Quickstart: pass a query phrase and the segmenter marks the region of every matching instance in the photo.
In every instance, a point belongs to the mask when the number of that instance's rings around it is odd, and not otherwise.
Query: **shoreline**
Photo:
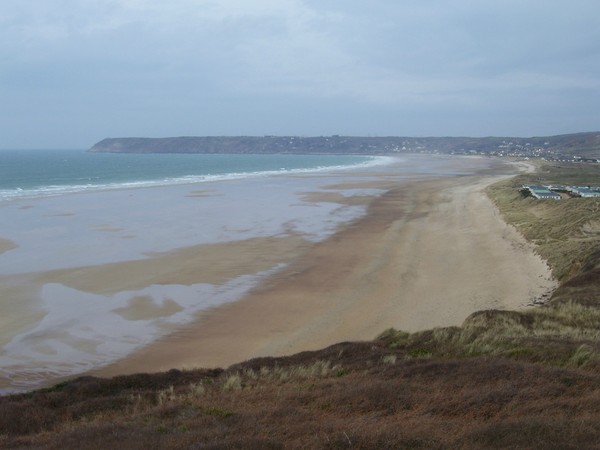
[[[224,367],[258,356],[281,356],[351,340],[371,340],[389,327],[412,331],[459,324],[473,311],[492,308],[517,309],[554,287],[546,265],[516,231],[504,223],[482,189],[489,183],[526,169],[522,164],[482,158],[414,158],[389,166],[357,171],[275,177],[263,180],[214,184],[208,189],[195,185],[155,190],[133,190],[124,195],[109,193],[51,199],[24,209],[17,204],[7,209],[23,228],[32,222],[44,240],[19,240],[17,231],[4,235],[19,247],[6,255],[0,281],[4,314],[0,321],[0,392],[32,390],[85,374],[103,376],[203,367]],[[32,269],[24,273],[14,268],[26,264]],[[49,232],[60,231],[56,239],[48,239]]]
[[[533,247],[513,228],[505,223],[482,189],[491,183],[516,172],[514,167],[508,171],[505,163],[491,162],[494,166],[477,175],[394,181],[380,179],[380,186],[388,185],[388,191],[369,202],[366,215],[340,228],[335,234],[323,241],[309,246],[284,269],[271,276],[238,301],[203,312],[198,320],[112,364],[89,373],[96,376],[103,376],[193,368],[225,367],[255,357],[282,356],[308,350],[316,350],[338,342],[372,339],[389,327],[409,331],[415,331],[460,324],[471,313],[484,309],[519,309],[555,287],[549,268],[533,251]],[[365,185],[373,186],[373,180],[365,180]]]
[[[332,234],[340,225],[361,215],[369,198],[380,193],[380,189],[326,188],[328,184],[373,177],[379,167],[350,171],[345,170],[238,180],[206,184],[75,194],[0,205],[6,213],[3,217],[4,241],[14,243],[14,250],[4,254],[0,261],[0,298],[3,314],[0,318],[0,394],[25,391],[46,386],[116,361],[197,319],[201,311],[239,299],[271,273],[276,272],[310,245]]]

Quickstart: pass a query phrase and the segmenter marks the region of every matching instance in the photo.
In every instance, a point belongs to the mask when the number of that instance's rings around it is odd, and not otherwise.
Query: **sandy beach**
[[[389,327],[410,331],[460,324],[470,313],[483,309],[521,309],[555,287],[547,266],[514,229],[505,224],[483,190],[490,183],[529,168],[486,158],[413,157],[371,170],[281,177],[215,184],[80,195],[11,204],[3,209],[5,235],[0,243],[0,298],[3,314],[0,318],[0,392],[30,389],[84,373],[101,376],[200,367],[224,367],[257,356],[281,356],[324,347],[338,342],[372,339]]]
[[[410,331],[460,324],[472,312],[484,309],[520,309],[556,286],[548,268],[522,236],[504,222],[483,191],[486,186],[516,170],[496,161],[479,175],[432,179],[419,181],[394,181],[384,175],[377,180],[368,179],[352,183],[350,187],[376,187],[387,189],[384,195],[370,199],[366,216],[345,226],[325,241],[312,245],[292,246],[295,252],[289,266],[273,275],[239,301],[204,312],[196,322],[114,364],[93,372],[102,376],[177,368],[208,367],[224,367],[253,357],[286,355],[301,351],[321,348],[338,342],[371,339],[389,327]],[[344,201],[329,194],[325,201]]]

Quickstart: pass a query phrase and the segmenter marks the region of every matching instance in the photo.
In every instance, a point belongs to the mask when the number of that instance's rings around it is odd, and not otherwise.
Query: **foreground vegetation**
[[[339,344],[317,352],[307,352],[285,358],[264,358],[248,361],[225,370],[170,371],[162,374],[124,376],[106,380],[84,377],[37,392],[0,398],[0,446],[7,448],[325,448],[600,448],[600,292],[599,199],[539,200],[521,197],[517,187],[527,183],[581,184],[600,173],[597,165],[556,166],[544,165],[534,174],[520,176],[487,189],[503,215],[536,245],[540,255],[548,260],[561,285],[542,306],[523,311],[481,311],[470,316],[461,327],[440,328],[412,334],[390,329],[372,342]]]
[[[425,449],[448,448],[595,448],[600,439],[597,423],[600,412],[600,376],[595,372],[493,358],[476,357],[467,359],[437,358],[418,348],[391,348],[384,340],[370,343],[339,344],[319,352],[303,353],[287,358],[253,360],[225,371],[194,371],[120,377],[108,380],[82,378],[45,391],[3,399],[0,416],[0,426],[4,434],[0,444],[5,448],[141,448],[216,448],[421,448]]]

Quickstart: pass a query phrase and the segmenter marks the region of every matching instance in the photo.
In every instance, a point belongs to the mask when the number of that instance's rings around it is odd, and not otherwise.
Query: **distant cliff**
[[[97,152],[159,153],[249,153],[253,154],[270,153],[355,153],[362,154],[385,153],[402,150],[403,144],[418,146],[415,142],[408,142],[408,138],[390,137],[353,137],[339,136],[317,137],[275,136],[262,136],[212,137],[203,137],[141,138],[114,138],[104,139],[92,147],[90,151]]]
[[[506,156],[524,156],[557,158],[578,156],[588,158],[600,158],[600,132],[541,137],[524,138],[506,137],[486,137],[480,138],[458,137],[379,137],[331,136],[309,137],[287,136],[219,136],[152,138],[107,138],[94,145],[89,151],[94,152],[133,153],[195,153],[266,154],[279,153],[302,154],[319,153],[362,154],[367,155],[401,153],[483,154]]]

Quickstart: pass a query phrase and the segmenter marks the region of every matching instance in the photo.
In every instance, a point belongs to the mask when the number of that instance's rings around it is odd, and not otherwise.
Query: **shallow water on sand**
[[[0,240],[11,243],[0,255],[0,347],[0,393],[30,389],[50,380],[76,374],[110,363],[196,319],[203,311],[239,299],[262,280],[283,267],[301,243],[317,242],[329,236],[342,225],[364,214],[366,203],[343,199],[380,195],[384,189],[364,186],[368,180],[396,180],[413,177],[457,175],[465,171],[464,163],[457,166],[449,158],[407,157],[397,159],[390,165],[352,171],[336,171],[307,174],[279,175],[147,188],[100,191],[10,201],[0,204]],[[214,246],[206,254],[209,266],[219,251],[214,245],[249,241],[258,238],[281,239],[280,254],[263,253],[260,246],[251,247],[253,264],[236,267],[236,257],[230,257],[220,274],[230,274],[220,281],[206,281],[198,268],[203,260],[203,246]],[[194,257],[179,257],[177,252],[196,245]],[[472,162],[474,169],[486,164],[475,158]],[[171,259],[160,260],[158,256],[173,252]],[[147,261],[147,266],[135,266],[135,261]]]

